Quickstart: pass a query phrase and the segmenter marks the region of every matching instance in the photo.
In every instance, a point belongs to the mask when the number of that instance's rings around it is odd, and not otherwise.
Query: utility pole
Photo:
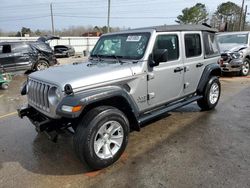
[[[55,35],[54,24],[53,14],[53,10],[52,3],[50,3],[50,6],[51,18],[52,32],[53,35]]]
[[[108,0],[108,12],[107,25],[107,31],[109,34],[110,30],[110,0]]]
[[[242,4],[240,13],[239,26],[239,31],[241,31],[242,27],[242,17],[243,13],[244,3],[245,0],[242,0]]]
[[[247,10],[248,6],[246,4],[245,9],[244,17],[243,24],[243,30],[242,28],[243,32],[245,30],[246,18],[247,14]]]

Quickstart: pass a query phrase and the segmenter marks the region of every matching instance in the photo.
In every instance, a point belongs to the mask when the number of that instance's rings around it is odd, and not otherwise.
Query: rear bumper
[[[60,57],[67,56],[67,53],[69,52],[64,52],[60,53],[55,53],[56,58],[57,57]]]

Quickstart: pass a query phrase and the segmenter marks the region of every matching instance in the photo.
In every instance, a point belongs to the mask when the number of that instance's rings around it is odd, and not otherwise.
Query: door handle
[[[203,63],[200,63],[196,64],[197,69],[198,67],[202,67],[203,65]]]
[[[180,72],[185,69],[181,67],[178,67],[174,69],[175,74],[176,72]]]

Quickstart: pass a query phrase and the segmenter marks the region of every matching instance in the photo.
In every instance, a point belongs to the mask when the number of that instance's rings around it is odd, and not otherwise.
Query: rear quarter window
[[[205,58],[207,58],[214,57],[219,55],[219,49],[217,41],[217,35],[216,37],[215,33],[203,32],[203,37],[205,53]]]
[[[13,45],[13,47],[12,51],[18,53],[18,52],[22,53],[26,53],[30,51],[31,51],[31,49],[29,45],[28,44],[20,43],[21,44],[17,44]]]

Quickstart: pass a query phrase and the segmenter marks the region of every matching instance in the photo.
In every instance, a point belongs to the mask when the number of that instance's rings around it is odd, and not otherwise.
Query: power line
[[[155,16],[157,17],[142,16],[138,17],[140,16],[126,17],[115,16],[110,18],[115,19],[173,19],[177,17],[161,17]],[[101,16],[96,16],[80,15],[66,15],[54,14],[54,16],[58,17],[62,17],[77,18],[95,18],[106,19],[105,17]]]
[[[38,19],[43,18],[50,17],[50,15],[45,15],[47,16],[43,16],[31,17],[22,18],[8,19],[0,20],[0,22],[5,22],[14,21],[27,20]]]

